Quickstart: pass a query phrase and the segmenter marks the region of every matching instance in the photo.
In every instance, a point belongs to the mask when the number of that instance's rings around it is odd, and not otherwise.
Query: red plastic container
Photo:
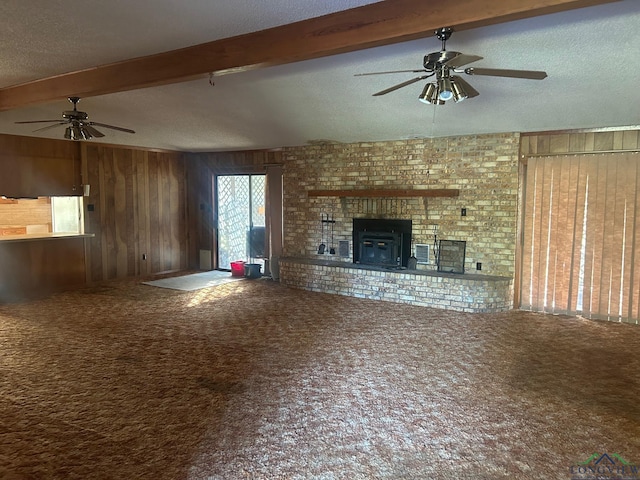
[[[245,275],[245,271],[244,267],[245,263],[244,261],[234,261],[236,262],[231,262],[231,273],[233,277],[242,277]]]

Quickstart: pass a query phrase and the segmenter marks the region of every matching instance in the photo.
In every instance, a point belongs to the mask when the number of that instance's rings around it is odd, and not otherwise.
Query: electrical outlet
[[[465,216],[467,215],[467,211],[466,208],[462,208],[461,211],[461,216]]]
[[[481,269],[482,271],[482,263],[478,262],[476,264],[476,270],[480,271]]]
[[[142,254],[142,260],[146,260],[147,258],[147,254],[145,253],[146,254]]]

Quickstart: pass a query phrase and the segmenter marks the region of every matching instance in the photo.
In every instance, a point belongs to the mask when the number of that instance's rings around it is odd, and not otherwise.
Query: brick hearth
[[[486,275],[450,274],[437,272],[410,270],[392,270],[333,261],[298,258],[281,258],[280,263],[280,282],[289,286],[313,291],[418,305],[450,310],[475,313],[507,311],[513,307],[512,278]]]

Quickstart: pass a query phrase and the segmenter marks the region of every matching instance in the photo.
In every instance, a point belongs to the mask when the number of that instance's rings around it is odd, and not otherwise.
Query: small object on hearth
[[[326,247],[324,243],[324,226],[325,222],[324,213],[322,213],[321,216],[321,244],[319,245],[317,253],[320,254],[324,254]]]
[[[437,268],[438,272],[459,273],[464,273],[464,268],[466,249],[466,241],[440,240],[439,242]]]
[[[407,269],[414,270],[418,269],[417,268],[417,258],[414,256],[410,256],[408,260],[407,267]]]
[[[244,276],[244,270],[245,262],[243,261],[234,261],[236,262],[231,262],[231,275],[234,277],[240,277]]]
[[[254,263],[244,263],[244,278],[254,279],[262,277],[261,269],[262,265]]]
[[[332,213],[330,222],[331,226],[331,246],[329,250],[330,255],[335,255],[336,251],[334,246],[334,230],[335,220],[333,219],[333,215]],[[327,219],[329,218],[327,214]]]

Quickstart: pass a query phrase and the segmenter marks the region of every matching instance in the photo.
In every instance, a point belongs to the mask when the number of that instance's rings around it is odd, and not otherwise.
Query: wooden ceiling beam
[[[461,30],[618,1],[612,0],[386,0],[381,2],[243,35],[218,40],[185,48],[58,75],[0,89],[0,111],[62,99],[71,96],[87,97],[185,81],[213,73],[218,75],[312,59],[431,36],[436,29],[446,25]]]

